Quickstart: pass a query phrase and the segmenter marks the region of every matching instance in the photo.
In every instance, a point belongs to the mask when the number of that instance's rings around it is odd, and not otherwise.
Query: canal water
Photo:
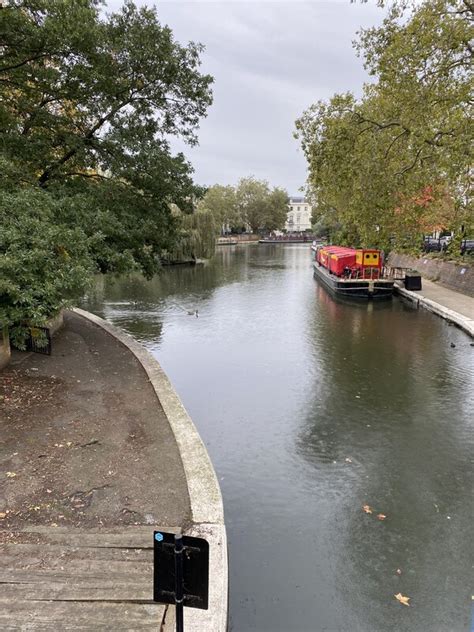
[[[469,631],[471,618],[472,522],[472,472],[474,404],[474,350],[467,335],[434,316],[397,299],[383,304],[338,302],[312,278],[310,248],[302,245],[244,245],[222,248],[209,265],[168,269],[149,283],[141,278],[102,278],[83,306],[125,329],[148,348],[161,363],[191,415],[209,451],[220,482],[224,499],[230,558],[230,629],[235,632],[410,631]],[[399,593],[411,599],[406,607],[393,596]]]

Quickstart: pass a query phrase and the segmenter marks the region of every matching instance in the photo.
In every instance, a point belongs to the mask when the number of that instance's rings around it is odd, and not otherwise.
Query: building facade
[[[289,205],[290,209],[287,214],[287,220],[285,226],[285,230],[288,232],[302,232],[311,229],[311,205],[306,201],[304,197],[289,197]]]

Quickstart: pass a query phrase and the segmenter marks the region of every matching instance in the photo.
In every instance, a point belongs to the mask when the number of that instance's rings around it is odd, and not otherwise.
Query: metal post
[[[176,621],[176,632],[184,632],[183,611],[183,543],[181,534],[175,534],[175,545],[174,549],[175,569],[175,599]]]

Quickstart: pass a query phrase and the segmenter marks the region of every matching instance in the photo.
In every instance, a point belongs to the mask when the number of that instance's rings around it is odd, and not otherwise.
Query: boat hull
[[[258,243],[265,244],[307,244],[311,242],[313,240],[309,239],[260,239]]]
[[[330,291],[339,296],[356,300],[375,300],[390,299],[393,294],[393,281],[386,279],[376,279],[370,280],[356,279],[343,279],[331,274],[322,266],[317,263],[313,263],[313,273],[315,278],[323,283]]]

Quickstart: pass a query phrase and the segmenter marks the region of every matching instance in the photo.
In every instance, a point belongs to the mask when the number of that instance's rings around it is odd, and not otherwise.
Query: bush
[[[61,205],[74,203],[72,199],[57,201],[44,191],[32,187],[17,190],[13,192],[0,191],[0,295],[0,329],[6,326],[15,345],[23,347],[28,326],[42,326],[50,318],[54,316],[74,298],[80,295],[88,284],[93,267],[88,251],[88,239],[80,228],[69,228],[57,222],[56,218],[61,215]]]

